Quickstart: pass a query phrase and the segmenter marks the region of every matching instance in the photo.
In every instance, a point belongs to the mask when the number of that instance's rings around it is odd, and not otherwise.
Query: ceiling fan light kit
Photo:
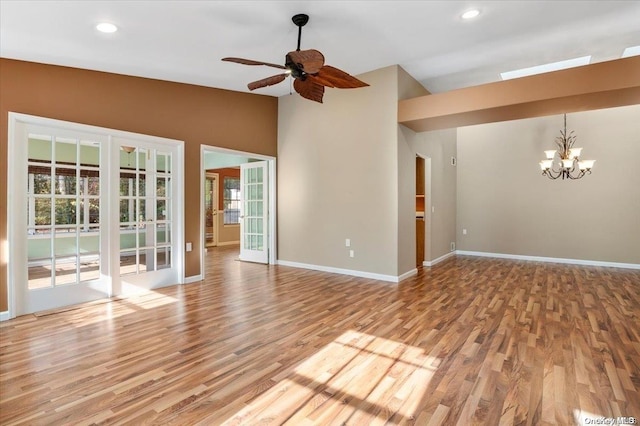
[[[322,103],[325,87],[336,88],[356,88],[369,86],[368,84],[337,68],[324,64],[325,59],[323,54],[316,49],[300,50],[302,27],[308,23],[309,16],[305,14],[297,14],[292,17],[293,22],[298,28],[297,49],[286,54],[284,66],[282,65],[234,57],[226,57],[221,60],[246,65],[261,65],[285,70],[285,72],[249,83],[248,87],[251,91],[280,83],[290,76],[294,78],[293,87],[303,98]]]

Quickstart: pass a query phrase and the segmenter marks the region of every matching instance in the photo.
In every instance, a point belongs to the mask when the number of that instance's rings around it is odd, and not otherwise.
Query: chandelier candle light
[[[580,179],[586,174],[591,174],[591,170],[596,160],[579,160],[582,148],[573,148],[576,138],[573,130],[567,135],[566,122],[566,114],[564,114],[564,130],[560,130],[561,136],[557,137],[555,141],[558,146],[558,150],[548,150],[544,151],[547,159],[539,162],[543,175],[553,180],[560,178],[565,179]],[[560,161],[555,161],[557,156]],[[558,165],[558,170],[553,167]]]

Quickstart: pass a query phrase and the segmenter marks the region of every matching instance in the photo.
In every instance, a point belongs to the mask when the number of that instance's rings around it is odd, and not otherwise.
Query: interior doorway
[[[415,168],[416,172],[416,267],[422,267],[425,259],[424,247],[425,249],[425,159],[417,155]]]
[[[213,252],[223,247],[226,253],[232,252],[236,253],[236,259],[268,264],[275,264],[277,258],[275,248],[275,158],[268,156],[212,147],[203,145],[201,149],[202,167],[202,206],[201,213],[202,265],[208,264]],[[206,273],[207,268],[203,268],[203,279]]]
[[[416,266],[431,266],[431,218],[433,213],[431,183],[431,158],[417,153],[416,156],[416,250]]]
[[[218,243],[218,220],[219,198],[219,174],[206,172],[205,177],[204,202],[205,226],[205,248],[215,247]]]

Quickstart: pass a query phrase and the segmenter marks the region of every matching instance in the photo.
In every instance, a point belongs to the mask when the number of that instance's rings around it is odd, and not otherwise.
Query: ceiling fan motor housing
[[[306,25],[309,19],[309,16],[305,14],[297,14],[292,17],[293,22],[296,26],[301,27],[305,25]]]
[[[304,79],[305,74],[304,73],[303,69],[297,64],[293,61],[289,55],[286,55],[286,60],[285,67],[291,72],[291,76],[295,78],[300,78]]]

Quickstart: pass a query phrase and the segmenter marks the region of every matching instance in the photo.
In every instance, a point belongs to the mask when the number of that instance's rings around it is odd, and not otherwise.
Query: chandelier
[[[555,138],[558,150],[548,150],[544,151],[547,158],[539,163],[543,175],[553,180],[560,178],[565,179],[580,179],[586,174],[591,174],[591,170],[596,160],[579,160],[582,148],[573,148],[576,138],[573,129],[568,135],[566,128],[566,114],[564,114],[564,130],[560,130],[561,136]]]

